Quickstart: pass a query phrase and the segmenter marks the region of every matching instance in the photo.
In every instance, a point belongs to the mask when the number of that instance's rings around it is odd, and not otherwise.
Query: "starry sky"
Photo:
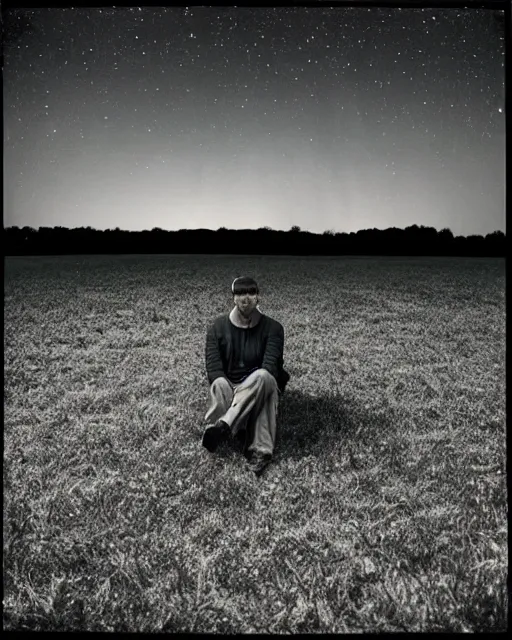
[[[363,8],[120,7],[116,8],[9,9],[3,16],[8,35],[4,53],[4,226],[89,226],[99,229],[259,228],[289,229],[293,224],[317,233],[420,224],[449,229],[456,235],[484,234],[505,228],[505,53],[503,12],[483,9]]]

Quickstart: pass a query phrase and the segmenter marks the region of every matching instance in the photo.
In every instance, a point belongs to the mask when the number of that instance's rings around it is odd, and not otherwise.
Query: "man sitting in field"
[[[256,475],[260,475],[271,460],[276,438],[276,423],[279,393],[283,392],[290,376],[283,368],[284,329],[280,323],[261,313],[259,309],[259,290],[256,281],[248,277],[238,277],[232,283],[232,292],[235,306],[229,314],[218,317],[208,330],[206,341],[206,367],[210,389],[211,402],[205,417],[206,426],[201,443],[211,452],[215,451],[220,442],[245,435],[244,452],[249,459],[248,466]]]

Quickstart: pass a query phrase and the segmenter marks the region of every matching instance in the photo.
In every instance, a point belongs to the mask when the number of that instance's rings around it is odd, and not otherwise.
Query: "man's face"
[[[256,307],[258,303],[259,299],[258,295],[254,289],[250,288],[251,289],[245,289],[241,291],[234,295],[234,302],[238,309],[241,315],[247,318],[252,314]]]

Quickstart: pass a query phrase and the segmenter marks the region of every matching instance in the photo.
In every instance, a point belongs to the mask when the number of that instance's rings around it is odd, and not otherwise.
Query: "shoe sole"
[[[263,467],[265,468],[257,468],[259,469],[250,468],[250,470],[254,473],[256,477],[260,477],[265,471],[267,467]]]
[[[271,461],[267,460],[262,466],[251,465],[249,462],[248,467],[250,471],[251,471],[258,477],[262,475],[269,465]]]

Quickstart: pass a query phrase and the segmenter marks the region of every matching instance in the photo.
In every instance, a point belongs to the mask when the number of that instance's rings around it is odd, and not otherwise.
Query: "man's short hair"
[[[236,277],[232,284],[232,291],[233,295],[242,295],[246,293],[253,295],[259,293],[259,289],[256,281],[252,278],[246,276]]]

